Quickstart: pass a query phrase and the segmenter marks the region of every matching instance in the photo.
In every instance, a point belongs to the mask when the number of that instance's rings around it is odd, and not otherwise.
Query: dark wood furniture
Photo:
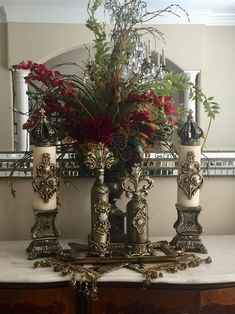
[[[69,282],[61,282],[63,283],[40,284],[21,284],[13,283],[0,285],[0,313],[3,314],[235,314],[235,283],[207,285],[187,285],[155,284],[144,290],[140,284],[120,283],[103,283],[98,285],[98,300],[94,301],[88,300],[80,293],[78,288],[71,287]]]
[[[147,288],[143,289],[140,275],[133,271],[125,269],[115,271],[107,275],[103,281],[98,281],[98,300],[94,301],[88,300],[79,292],[79,285],[75,288],[70,286],[69,277],[64,277],[48,268],[33,269],[33,261],[27,260],[25,249],[29,244],[25,241],[10,241],[0,242],[0,314],[235,314],[235,265],[234,261],[235,255],[235,236],[219,236],[215,237],[207,237],[205,242],[212,258],[212,264],[204,264],[192,269],[172,274],[164,274],[164,278],[158,279]]]
[[[90,308],[88,313],[97,314],[181,314],[235,314],[235,283],[210,285],[164,285],[166,284],[152,285],[150,288],[144,289],[140,286],[121,283],[113,283],[108,285],[106,284],[99,287],[99,297],[98,301],[90,302]]]
[[[40,284],[16,284],[13,283],[9,284],[0,284],[0,313],[3,314],[77,314],[77,300],[76,291],[71,287],[67,284]]]

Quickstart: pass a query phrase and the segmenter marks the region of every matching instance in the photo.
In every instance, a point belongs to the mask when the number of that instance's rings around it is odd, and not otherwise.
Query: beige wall
[[[206,178],[201,193],[201,201],[202,211],[199,217],[199,221],[204,228],[204,234],[235,234],[235,182],[234,178],[212,178]],[[32,209],[32,188],[30,179],[15,179],[13,183],[16,191],[16,198],[13,198],[5,180],[1,179],[0,182],[0,240],[23,239],[30,239],[30,229],[35,221]],[[62,184],[59,195],[62,206],[60,207],[57,221],[63,238],[80,238],[86,240],[87,235],[90,231],[90,190],[92,183],[92,179],[72,179],[73,186]],[[176,219],[176,211],[175,206],[177,190],[176,189],[176,178],[162,178],[154,178],[155,187],[150,191],[148,199],[150,220],[150,236],[161,236],[174,235],[175,231],[173,225]],[[128,200],[123,196],[121,201],[118,202],[119,207],[124,209]]]
[[[159,30],[163,32],[166,45],[166,57],[176,64],[184,70],[200,70],[203,66],[204,49],[205,41],[205,31],[206,27],[202,25],[160,25]]]
[[[92,38],[90,31],[84,25],[60,24],[45,24],[15,23],[8,23],[8,42],[9,50],[8,54],[9,56],[8,61],[9,65],[15,64],[23,60],[28,60],[30,59],[36,62],[44,62],[63,52],[90,42]]]
[[[221,110],[220,114],[213,123],[209,137],[207,147],[217,149],[221,148],[228,149],[235,149],[235,125],[234,121],[235,111],[235,80],[234,76],[235,70],[235,27],[208,27],[206,30],[206,35],[204,59],[201,76],[202,80],[201,85],[208,95],[213,95],[220,104],[221,106]],[[204,128],[207,123],[205,115],[201,115],[201,124]]]

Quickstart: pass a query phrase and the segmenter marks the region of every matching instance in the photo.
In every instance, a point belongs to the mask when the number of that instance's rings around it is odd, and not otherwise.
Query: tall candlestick
[[[148,57],[147,55],[148,59],[150,59],[151,53],[151,42],[149,38],[148,43]]]
[[[166,65],[165,54],[165,48],[162,48],[162,63],[164,67]]]
[[[39,112],[40,118],[37,124],[31,131],[31,135],[33,140],[36,144],[33,149],[33,179],[32,183],[34,192],[33,197],[33,209],[35,214],[36,220],[34,225],[31,229],[31,235],[33,240],[27,249],[29,259],[33,259],[37,257],[42,257],[61,254],[62,249],[58,241],[58,239],[60,232],[55,222],[58,210],[56,204],[57,193],[59,186],[59,179],[56,172],[56,148],[54,143],[57,141],[57,138],[55,130],[48,120],[45,114],[45,110],[41,108]]]
[[[160,57],[160,52],[157,52],[157,65],[159,69],[161,65],[161,59],[160,61],[161,55]]]
[[[198,216],[201,210],[199,203],[199,195],[203,182],[203,178],[200,172],[200,165],[201,147],[199,142],[203,132],[193,121],[192,110],[189,110],[188,120],[179,131],[182,145],[179,146],[178,174],[177,181],[178,186],[177,201],[176,207],[178,216],[177,220],[174,225],[177,232],[177,235],[172,239],[171,244],[179,249],[183,249],[187,251],[206,253],[207,251],[201,241],[200,236],[203,230],[202,226],[198,223]]]

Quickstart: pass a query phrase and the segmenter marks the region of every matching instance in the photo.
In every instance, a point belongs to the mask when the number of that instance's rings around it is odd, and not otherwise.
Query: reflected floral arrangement
[[[177,10],[189,17],[186,11],[178,5],[170,5],[163,9],[149,12],[146,3],[140,0],[120,1],[104,0],[104,8],[109,14],[111,29],[107,30],[106,24],[97,20],[96,15],[102,4],[102,0],[90,0],[88,4],[88,17],[86,25],[93,33],[95,53],[93,58],[88,48],[89,59],[84,67],[84,76],[62,74],[58,71],[32,61],[22,62],[15,66],[14,70],[24,69],[30,71],[25,80],[30,86],[28,94],[31,102],[31,107],[28,120],[23,127],[31,132],[39,122],[41,109],[43,108],[48,121],[56,131],[59,140],[63,143],[72,143],[84,150],[89,142],[100,142],[106,144],[114,153],[117,159],[130,162],[137,155],[160,143],[172,149],[170,137],[173,129],[182,118],[181,106],[175,102],[174,95],[175,91],[191,89],[190,98],[196,98],[202,102],[209,118],[213,119],[218,111],[219,107],[212,97],[207,98],[203,92],[190,83],[188,78],[183,73],[167,72],[164,56],[157,52],[152,51],[149,43],[151,39],[164,41],[162,33],[154,27],[144,25],[149,21],[165,14],[171,14],[178,15]]]

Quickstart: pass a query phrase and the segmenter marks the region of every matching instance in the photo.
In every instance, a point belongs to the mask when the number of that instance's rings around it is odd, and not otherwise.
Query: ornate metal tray
[[[88,249],[88,245],[71,242],[68,244],[71,248],[70,255],[71,262],[75,264],[115,264],[138,263],[146,263],[167,262],[174,261],[182,252],[177,251],[172,247],[171,247],[167,241],[161,241],[157,242],[150,242],[147,245],[149,248],[146,254],[140,255],[129,255],[125,253],[128,251],[128,246],[124,243],[110,243],[110,255],[103,257],[99,257],[90,255]]]

